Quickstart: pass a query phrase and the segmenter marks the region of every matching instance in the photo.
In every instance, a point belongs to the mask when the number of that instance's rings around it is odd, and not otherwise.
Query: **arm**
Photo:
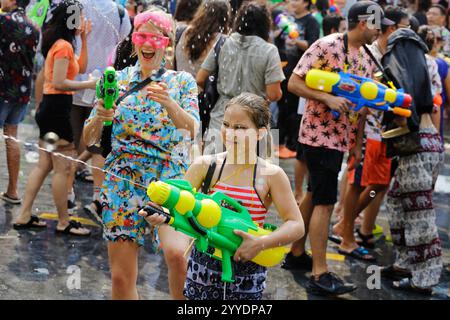
[[[82,23],[81,31],[80,34],[82,45],[80,56],[78,59],[79,69],[79,73],[83,74],[86,72],[88,61],[88,52],[87,41],[87,37],[90,33],[92,29],[92,24],[90,20],[85,19]]]
[[[303,237],[305,233],[305,226],[299,208],[296,203],[294,196],[292,192],[289,180],[286,174],[282,169],[278,167],[274,175],[269,178],[269,191],[278,212],[284,223],[272,233],[266,236],[257,237],[239,230],[234,231],[236,234],[243,237],[244,241],[236,252],[234,259],[236,261],[248,261],[252,259],[262,250],[286,245],[295,241]]]
[[[272,101],[270,102],[279,101],[282,97],[282,92],[280,82],[279,82],[267,85],[266,86],[266,93],[268,100]]]
[[[328,93],[312,89],[306,86],[305,80],[298,75],[293,73],[289,80],[288,85],[288,91],[298,96],[303,98],[316,100],[326,105],[330,108],[337,111],[341,112],[345,112],[352,103],[348,100],[344,98],[340,97],[334,96]]]
[[[101,138],[103,127],[104,121],[112,121],[114,116],[114,111],[115,107],[114,105],[112,109],[106,110],[103,105],[103,100],[99,100],[96,105],[91,112],[91,114],[86,123],[83,130],[83,138],[87,146],[92,146],[99,142]]]
[[[204,89],[204,86],[207,78],[209,77],[210,73],[210,72],[202,68],[198,71],[196,78],[196,81],[199,88],[202,90]]]
[[[54,60],[54,66],[53,79],[52,83],[54,87],[58,90],[67,91],[73,91],[87,89],[95,89],[96,85],[96,79],[85,81],[79,81],[71,80],[67,79],[67,72],[69,64],[69,60],[65,58],[59,58]]]
[[[362,156],[362,148],[364,132],[366,121],[366,113],[362,113],[360,119],[358,123],[358,130],[357,132],[355,145],[349,152],[349,160],[354,159],[348,167],[348,170],[351,170],[357,167],[361,160]]]

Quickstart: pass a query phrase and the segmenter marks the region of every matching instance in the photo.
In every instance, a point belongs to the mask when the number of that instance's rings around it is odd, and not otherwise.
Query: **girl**
[[[266,100],[252,93],[243,93],[228,102],[225,107],[225,112],[221,132],[227,148],[226,152],[210,156],[199,157],[190,167],[184,177],[198,190],[204,182],[207,171],[213,159],[217,162],[218,167],[214,174],[209,187],[209,194],[219,191],[241,202],[248,210],[253,220],[261,225],[265,221],[269,206],[273,201],[284,223],[272,234],[262,237],[256,237],[238,230],[234,232],[243,238],[243,242],[235,254],[233,265],[236,282],[226,287],[225,299],[261,299],[265,287],[266,269],[250,261],[263,249],[285,245],[301,238],[304,234],[304,223],[292,192],[288,177],[281,168],[266,161],[258,156],[257,147],[258,141],[269,134],[269,125],[270,117],[269,106]],[[191,253],[188,263],[188,273],[184,291],[185,297],[189,299],[221,299],[224,295],[224,283],[220,282],[221,274],[221,262],[199,252],[194,248]],[[151,224],[157,225],[163,222],[164,218],[158,215],[154,215],[145,219]],[[199,273],[209,275],[207,279],[199,278]],[[140,215],[145,216],[145,212],[141,210]]]
[[[134,18],[134,30],[132,38],[138,58],[136,65],[128,67],[117,73],[118,83],[122,95],[152,75],[153,81],[142,90],[130,93],[117,107],[115,111],[105,109],[100,99],[85,126],[84,135],[87,145],[95,145],[101,137],[104,121],[112,121],[112,149],[106,159],[105,167],[107,171],[101,192],[104,232],[104,237],[108,242],[108,250],[112,279],[112,299],[137,299],[138,255],[140,247],[144,245],[145,220],[138,215],[138,209],[145,203],[146,191],[142,186],[148,185],[152,178],[165,179],[181,178],[187,168],[182,156],[177,151],[180,144],[180,129],[185,130],[191,137],[195,136],[199,120],[197,100],[197,87],[194,79],[189,73],[166,70],[164,58],[167,48],[174,40],[174,23],[169,14],[155,8],[139,14]],[[158,233],[168,267],[170,292],[174,298],[183,298],[183,285],[185,280],[187,262],[183,255],[189,243],[188,237],[166,226],[160,226]]]
[[[78,73],[84,73],[87,65],[87,39],[91,26],[81,16],[81,28],[76,29],[67,22],[73,20],[73,8],[78,7],[80,13],[83,7],[77,0],[65,0],[54,9],[51,20],[47,25],[43,34],[42,47],[42,52],[45,58],[45,65],[36,82],[36,94],[38,102],[43,90],[43,97],[36,113],[36,119],[40,132],[40,146],[44,144],[43,140],[46,134],[52,132],[57,134],[59,138],[55,151],[68,156],[75,156],[75,149],[70,120],[70,112],[74,90],[95,89],[96,80],[80,81],[73,81]],[[14,229],[20,229],[34,227],[46,227],[46,223],[39,221],[38,217],[31,214],[33,203],[41,186],[49,173],[54,170],[52,185],[53,195],[59,218],[56,231],[67,234],[82,236],[90,235],[90,230],[81,227],[81,223],[70,220],[68,211],[67,188],[70,180],[71,164],[68,160],[40,150],[38,164],[33,170],[29,178],[26,188],[24,202],[19,215],[14,224]],[[75,56],[72,44],[77,34],[81,35],[82,45],[80,57]]]

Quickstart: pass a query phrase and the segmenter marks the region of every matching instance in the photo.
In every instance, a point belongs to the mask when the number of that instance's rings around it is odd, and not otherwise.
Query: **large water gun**
[[[335,73],[316,69],[312,69],[307,73],[305,81],[309,88],[325,92],[348,99],[356,105],[352,109],[357,112],[363,107],[367,107],[378,110],[385,111],[390,111],[397,115],[407,117],[411,117],[411,110],[407,109],[412,103],[412,97],[401,89],[390,88],[383,84],[372,79],[358,76],[343,72]],[[339,111],[331,110],[334,117],[339,117]]]
[[[96,95],[98,99],[103,99],[104,103],[104,109],[112,109],[114,102],[118,99],[119,95],[119,88],[117,82],[116,72],[114,68],[110,66],[105,69],[104,73],[101,78],[97,82],[96,91]],[[111,126],[112,122],[107,120],[104,124],[106,126]]]
[[[28,13],[28,15],[29,19],[33,21],[37,26],[42,27],[46,18],[47,13],[50,5],[50,1],[48,0],[36,0],[36,2],[33,7],[32,7]]]
[[[284,34],[288,35],[291,39],[295,39],[299,37],[299,31],[298,31],[296,23],[290,19],[287,15],[282,14],[278,14],[275,19],[274,22],[278,28],[282,30]]]
[[[233,230],[241,230],[256,236],[261,236],[269,234],[277,228],[267,223],[260,228],[252,219],[248,211],[235,200],[220,192],[216,192],[211,195],[207,195],[196,191],[187,180],[166,180],[165,182],[159,181],[152,181],[148,187],[147,194],[152,202],[169,210],[169,213],[150,205],[144,208],[148,215],[158,213],[165,216],[167,224],[195,239],[196,249],[222,262],[222,281],[230,283],[234,282],[231,259],[243,241],[241,237],[235,234]],[[268,267],[275,266],[281,262],[288,250],[284,246],[261,251],[252,261],[260,265]],[[207,251],[211,247],[216,250],[212,254]]]

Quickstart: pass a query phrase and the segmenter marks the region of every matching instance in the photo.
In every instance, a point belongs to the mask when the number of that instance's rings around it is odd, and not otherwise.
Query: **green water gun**
[[[114,103],[119,97],[119,88],[117,83],[116,70],[112,67],[107,67],[104,72],[102,76],[97,82],[96,91],[96,95],[98,99],[103,99],[104,103],[104,109],[110,109],[113,107]],[[104,122],[104,126],[111,126],[112,122],[109,121]]]
[[[222,282],[234,283],[231,259],[243,241],[241,237],[235,234],[233,230],[240,230],[256,236],[268,235],[276,229],[274,225],[266,224],[261,228],[253,221],[247,209],[235,200],[220,192],[216,192],[211,195],[207,195],[196,191],[187,180],[166,180],[165,182],[159,181],[152,181],[148,187],[147,194],[152,202],[169,210],[168,212],[149,205],[143,208],[148,216],[158,213],[166,217],[165,223],[195,239],[197,250],[221,261],[222,265]],[[252,261],[262,266],[271,267],[280,263],[288,251],[284,246],[261,251]],[[210,254],[207,249],[210,247],[215,248],[214,253]]]
[[[29,19],[33,21],[34,23],[40,27],[44,24],[48,10],[50,4],[50,0],[36,0],[36,2],[33,7],[32,7],[28,13],[28,15]]]

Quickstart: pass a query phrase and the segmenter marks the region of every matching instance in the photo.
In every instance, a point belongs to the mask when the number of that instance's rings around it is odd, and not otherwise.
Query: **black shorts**
[[[308,192],[312,192],[312,199],[313,205],[333,205],[337,202],[338,180],[338,175],[342,165],[343,157],[343,152],[336,150],[320,147],[313,147],[308,145],[302,144],[302,147],[309,174],[308,188]]]
[[[35,119],[38,125],[40,132],[39,139],[43,139],[46,134],[50,132],[56,133],[60,139],[64,139],[70,143],[74,141],[72,128],[70,120],[70,113],[72,105],[72,95],[64,94],[52,94],[48,95],[44,95],[38,111],[35,116]]]

